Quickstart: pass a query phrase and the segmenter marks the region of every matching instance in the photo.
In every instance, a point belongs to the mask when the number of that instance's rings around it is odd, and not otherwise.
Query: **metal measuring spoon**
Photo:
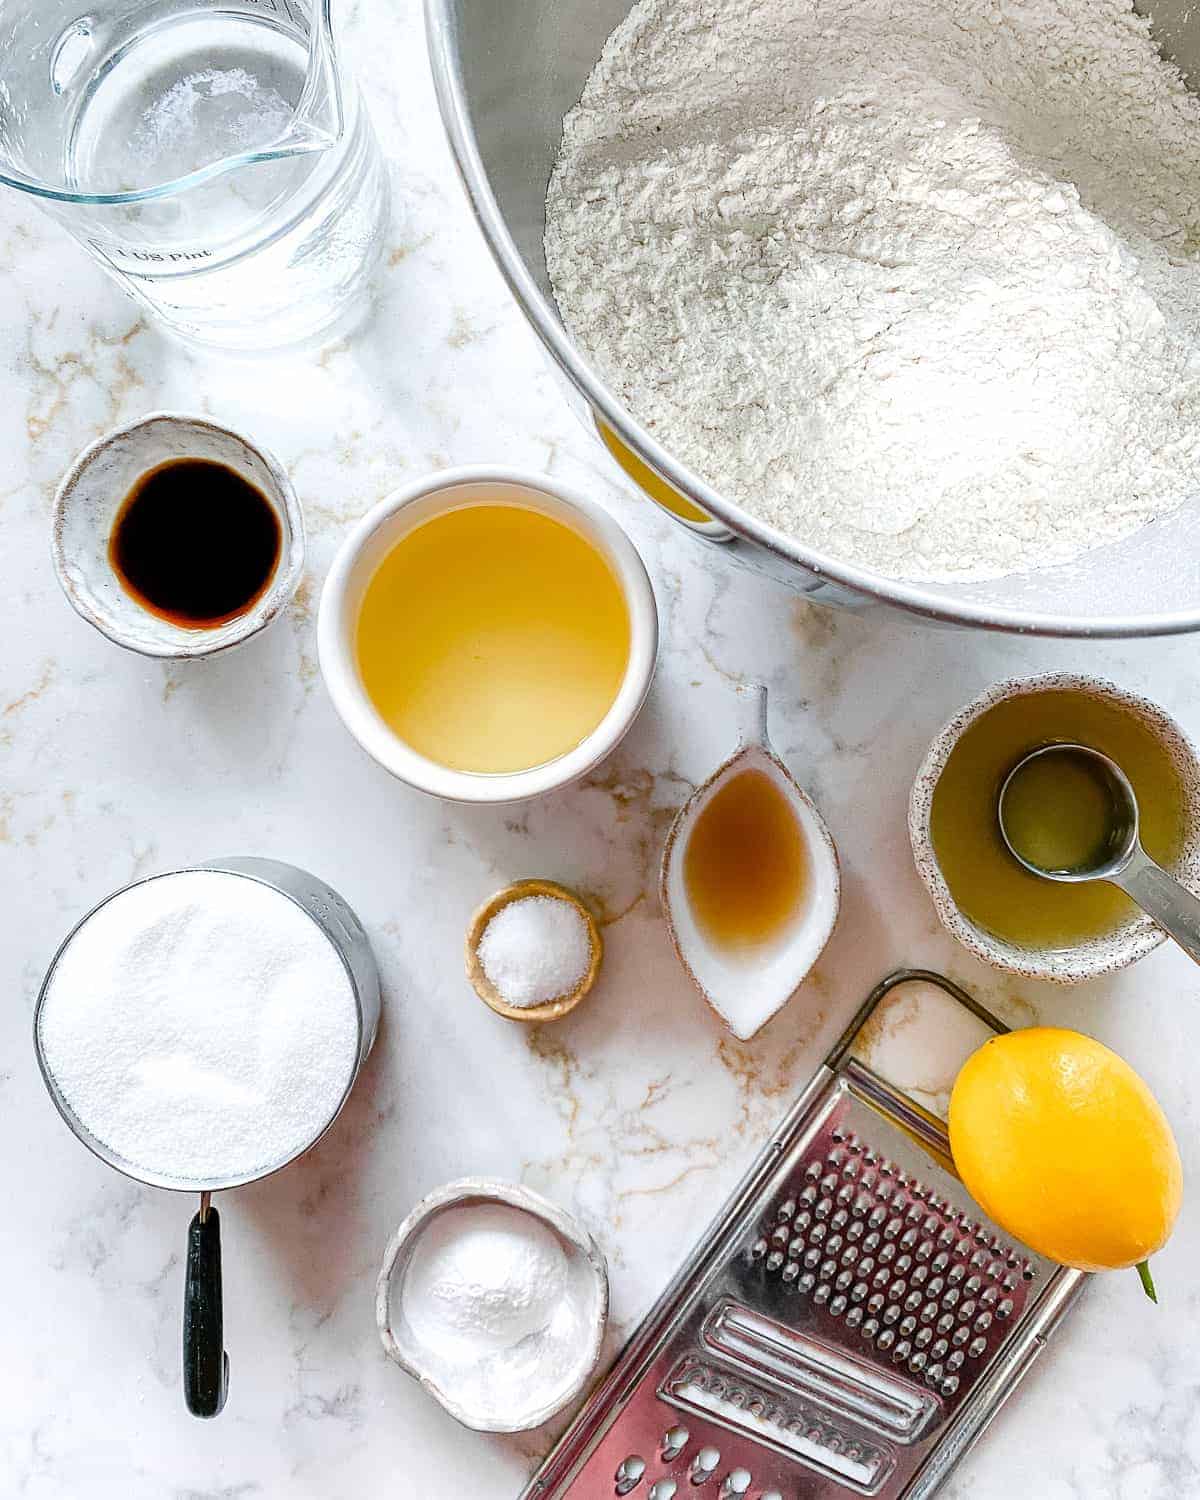
[[[1081,744],[1055,743],[1030,752],[1013,767],[1002,784],[998,804],[1000,830],[1008,850],[1025,869],[1038,876],[1067,884],[1103,879],[1124,891],[1199,964],[1200,960],[1200,900],[1146,854],[1139,839],[1139,811],[1134,789],[1123,771],[1109,756]],[[1108,794],[1111,818],[1106,839],[1097,847],[1094,863],[1067,868],[1045,868],[1031,861],[1016,845],[1006,821],[1006,803],[1013,782],[1031,761],[1056,755],[1082,761]]]

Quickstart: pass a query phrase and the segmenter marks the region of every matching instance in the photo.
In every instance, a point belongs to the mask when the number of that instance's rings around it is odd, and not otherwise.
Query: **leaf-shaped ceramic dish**
[[[767,733],[767,689],[757,683],[739,690],[739,747],[689,799],[672,825],[663,855],[660,894],[670,936],[682,964],[705,1000],[736,1037],[748,1040],[785,1004],[816,963],[833,930],[840,906],[840,872],[836,848],[824,820],[771,747]],[[766,776],[793,818],[803,850],[804,870],[796,901],[769,940],[734,945],[714,939],[711,923],[701,917],[687,874],[689,844],[704,813],[728,785],[750,771]],[[794,837],[785,824],[781,833]]]

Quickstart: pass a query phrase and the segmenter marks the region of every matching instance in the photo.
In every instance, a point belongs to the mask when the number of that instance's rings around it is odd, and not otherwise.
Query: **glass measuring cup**
[[[381,255],[388,185],[378,146],[353,80],[338,67],[329,0],[93,0],[0,0],[0,182],[33,195],[129,292],[184,337],[235,347],[265,349],[325,332],[367,288]]]

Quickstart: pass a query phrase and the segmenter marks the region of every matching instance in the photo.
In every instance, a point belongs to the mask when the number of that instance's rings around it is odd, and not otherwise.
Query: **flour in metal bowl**
[[[566,126],[547,201],[546,262],[565,323],[636,417],[680,459],[753,515],[829,554],[904,579],[980,579],[1066,562],[1200,495],[1200,104],[1126,0],[949,0],[932,6],[921,0],[640,0],[612,35]]]

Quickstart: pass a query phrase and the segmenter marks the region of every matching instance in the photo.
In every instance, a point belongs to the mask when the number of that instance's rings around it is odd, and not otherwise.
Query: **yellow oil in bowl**
[[[577,747],[598,727],[618,695],[630,658],[631,622],[622,588],[606,557],[576,529],[539,511],[510,503],[471,503],[433,517],[402,537],[384,558],[366,587],[356,627],[356,658],[362,685],[381,717],[410,748],[441,766],[473,774],[512,774],[547,764]]]
[[[998,819],[999,790],[1006,776],[1025,753],[1049,743],[1078,742],[1104,752],[1120,766],[1133,785],[1140,809],[1143,844],[1152,858],[1171,869],[1181,853],[1186,823],[1185,793],[1178,768],[1167,746],[1135,712],[1117,702],[1071,689],[1019,694],[995,704],[966,729],[950,753],[933,794],[930,823],[933,850],[953,900],[970,922],[998,939],[1026,948],[1065,949],[1118,930],[1138,911],[1129,898],[1108,883],[1055,884],[1025,870],[1004,846]],[[1070,803],[1078,787],[1048,787],[1037,777],[1025,785],[1026,798],[1018,809],[1023,838],[1035,842],[1048,857],[1073,858],[1092,837],[1104,811],[1094,803],[1095,788],[1084,788],[1084,802]]]

